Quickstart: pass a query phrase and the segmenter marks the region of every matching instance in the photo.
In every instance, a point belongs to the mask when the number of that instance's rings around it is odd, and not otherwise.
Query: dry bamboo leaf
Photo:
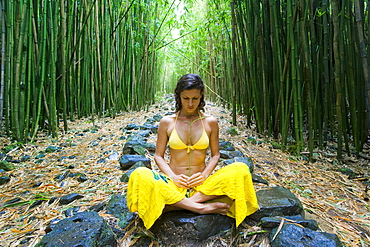
[[[284,224],[284,220],[285,222],[284,218],[282,218],[278,228],[275,234],[272,239],[272,241],[274,241],[276,237],[281,230]]]

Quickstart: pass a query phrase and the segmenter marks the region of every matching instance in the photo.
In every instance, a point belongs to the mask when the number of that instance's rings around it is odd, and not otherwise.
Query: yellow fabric
[[[157,173],[146,168],[138,168],[131,174],[128,185],[127,196],[127,204],[131,212],[138,212],[139,216],[143,221],[146,228],[149,229],[160,216],[166,204],[173,204],[182,200],[185,196],[187,190],[176,186],[167,176]],[[231,206],[227,215],[236,219],[236,227],[249,215],[255,212],[258,208],[258,203],[248,166],[240,162],[236,162],[222,168],[206,179],[202,185],[195,187],[190,196],[199,191],[207,195],[220,195],[212,201],[220,201],[229,203]]]
[[[176,127],[176,126],[178,115],[176,117],[174,129],[173,129],[169,138],[169,144],[170,148],[175,149],[187,149],[187,154],[188,152],[189,154],[190,150],[198,149],[207,149],[209,145],[209,138],[204,128],[204,125],[202,119],[203,131],[203,132],[199,140],[193,145],[187,145],[182,141],[177,132]],[[201,117],[200,114],[199,117]]]

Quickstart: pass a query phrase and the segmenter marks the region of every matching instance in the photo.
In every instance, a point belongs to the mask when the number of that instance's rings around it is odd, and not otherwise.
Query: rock
[[[306,247],[323,247],[321,246],[330,247],[341,247],[343,246],[339,239],[336,235],[328,233],[323,232],[319,232],[306,228],[298,226],[294,224],[285,224],[281,229],[274,240],[272,240],[276,233],[278,228],[273,229],[270,234],[270,243],[272,247],[282,247],[280,246],[289,247],[295,247],[299,246]]]
[[[146,142],[147,139],[144,136],[136,134],[132,134],[128,136],[127,141],[131,141],[140,142]]]
[[[251,174],[252,172],[253,174],[254,168],[254,167],[252,159],[249,157],[244,156],[242,157],[237,157],[225,160],[224,159],[224,164],[227,165],[229,165],[235,162],[241,162],[247,164],[249,168]],[[238,152],[240,151],[236,151],[234,152]]]
[[[288,189],[281,187],[272,187],[272,188],[260,190],[256,192],[258,201],[260,208],[256,212],[249,216],[255,221],[260,221],[262,217],[279,216],[291,216],[295,215],[304,214],[302,205],[298,198]]]
[[[145,137],[149,137],[152,132],[149,130],[143,129],[145,130],[141,130],[137,132],[137,134],[142,136]]]
[[[61,182],[70,175],[70,171],[68,170],[66,171],[62,174],[55,177],[54,179],[58,181],[56,182]]]
[[[20,158],[21,162],[26,162],[26,161],[30,160],[31,156],[29,155],[22,155]]]
[[[129,154],[133,154],[140,155],[144,156],[146,151],[144,147],[141,143],[142,142],[136,141],[127,141],[124,146],[122,151],[123,155]]]
[[[54,146],[49,146],[44,150],[48,153],[51,153],[56,151],[57,149],[58,151],[58,148]]]
[[[232,159],[236,157],[242,157],[244,156],[242,152],[238,151],[230,151],[220,150],[220,158],[225,159]]]
[[[104,219],[95,212],[81,212],[70,218],[67,218],[58,222],[53,228],[51,232],[47,233],[36,246],[39,247],[63,247],[67,246],[92,247],[98,247],[102,246],[107,247],[112,247],[119,246],[112,230]]]
[[[345,175],[347,175],[349,179],[352,179],[356,177],[356,173],[352,170],[348,168],[344,167],[342,167],[338,169],[339,171],[340,172]]]
[[[159,114],[157,114],[153,116],[154,121],[159,122],[162,118],[163,117]]]
[[[30,205],[29,209],[31,209],[38,206],[42,204],[45,200],[37,200],[35,201]]]
[[[146,167],[142,161],[140,161],[136,163],[128,170],[122,175],[120,181],[123,182],[128,182],[130,176],[133,171],[140,167]]]
[[[68,208],[68,209],[64,211],[64,215],[67,217],[70,217],[78,213],[81,207],[77,206],[79,207]]]
[[[59,201],[59,204],[62,205],[66,205],[74,201],[84,197],[84,196],[81,195],[77,193],[71,193],[73,194],[69,194],[61,197]]]
[[[15,169],[15,166],[11,163],[5,160],[1,160],[3,161],[0,161],[0,169],[2,169],[6,171],[10,171]]]
[[[268,181],[264,179],[260,176],[256,174],[252,174],[252,181],[258,183],[260,183],[268,185]]]
[[[116,152],[114,152],[108,156],[108,160],[117,160],[119,156],[120,155]]]
[[[226,129],[226,133],[231,135],[234,136],[238,135],[238,132],[236,128],[234,127],[230,127]]]
[[[235,151],[235,149],[231,142],[227,141],[220,141],[220,150],[229,151]]]
[[[1,176],[0,179],[0,185],[2,185],[8,183],[10,181],[10,177],[6,176]]]
[[[87,181],[88,179],[86,175],[82,173],[78,173],[77,175],[76,173],[77,181],[81,183]]]
[[[235,220],[227,216],[218,214],[212,214],[202,215],[190,212],[191,211],[174,211],[163,214],[154,224],[150,229],[164,246],[181,246],[198,246],[198,242],[205,240],[210,237],[231,229],[235,226]]]
[[[139,162],[143,162],[144,165],[150,169],[151,169],[150,159],[146,158],[145,156],[139,155],[122,155],[119,161],[120,165],[123,170],[126,170],[133,166],[135,163]]]
[[[158,131],[158,125],[156,125],[149,123],[145,123],[144,125],[140,127],[141,129],[146,130],[151,132],[148,134],[153,133],[157,133]]]
[[[130,130],[139,129],[139,126],[135,124],[131,123],[133,124],[128,124],[125,128],[126,130]]]
[[[275,228],[279,226],[283,218],[285,224],[295,223],[300,225],[306,228],[308,228],[312,230],[318,230],[318,223],[314,220],[308,220],[302,217],[302,215],[298,215],[294,216],[274,217],[263,217],[261,220],[261,227],[266,228]]]
[[[106,207],[107,213],[113,215],[119,219],[119,220],[118,224],[120,228],[124,229],[128,224],[136,218],[136,214],[130,212],[127,206],[126,197],[125,195],[115,194],[116,195],[112,195],[112,196]]]
[[[88,209],[88,211],[92,211],[99,212],[103,210],[103,208],[104,210],[107,204],[106,202],[103,202],[92,206]]]

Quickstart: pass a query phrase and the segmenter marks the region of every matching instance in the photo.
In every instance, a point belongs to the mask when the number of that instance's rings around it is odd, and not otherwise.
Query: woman
[[[202,79],[197,74],[185,74],[178,82],[175,90],[176,110],[174,115],[163,117],[158,125],[158,137],[154,159],[159,168],[165,175],[160,174],[146,168],[138,168],[130,176],[127,193],[127,201],[129,209],[133,212],[137,212],[143,221],[146,228],[150,228],[163,212],[180,209],[185,209],[201,214],[208,214],[217,213],[235,218],[237,227],[246,216],[255,212],[258,208],[257,200],[248,166],[244,163],[238,162],[228,165],[213,173],[220,157],[219,148],[219,130],[217,118],[201,113],[205,105],[204,96],[204,85]],[[170,160],[168,164],[165,158],[165,153],[168,143],[170,150]],[[210,157],[206,163],[207,151],[210,147]]]

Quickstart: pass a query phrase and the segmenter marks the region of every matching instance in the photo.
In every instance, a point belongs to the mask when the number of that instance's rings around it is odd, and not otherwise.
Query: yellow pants
[[[176,186],[171,179],[164,175],[143,167],[139,167],[131,175],[128,183],[127,196],[127,204],[131,212],[138,212],[139,216],[143,221],[148,230],[161,215],[164,208],[167,204],[173,204],[178,202],[185,198],[187,190]],[[228,196],[218,198],[212,201],[222,201],[227,202],[232,205],[227,215],[236,219],[236,227],[249,215],[255,212],[258,208],[258,204],[256,194],[253,185],[252,178],[247,165],[241,162],[236,162],[222,168],[207,178],[202,185],[195,187],[191,195],[197,192],[201,192],[206,195]]]

